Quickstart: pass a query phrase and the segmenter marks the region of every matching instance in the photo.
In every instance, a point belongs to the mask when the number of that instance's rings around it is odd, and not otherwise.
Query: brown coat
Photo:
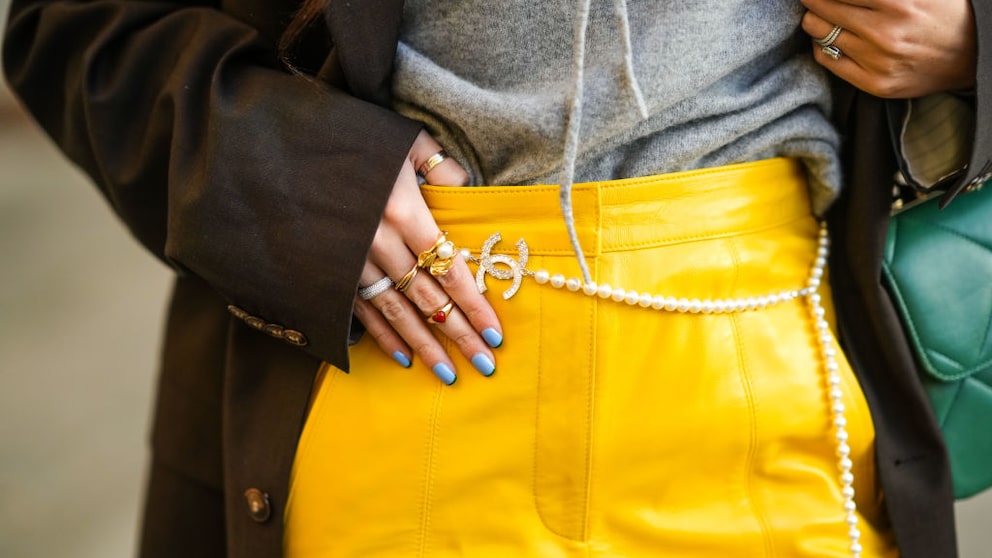
[[[318,25],[306,38],[304,67],[320,73],[320,81],[310,82],[286,73],[272,47],[296,6],[293,0],[150,1],[136,0],[13,0],[4,47],[4,63],[11,85],[64,152],[91,176],[137,239],[178,272],[167,328],[153,438],[154,454],[141,551],[145,557],[278,557],[289,474],[314,374],[322,359],[346,368],[352,300],[365,256],[395,176],[420,126],[388,111],[390,76],[403,0],[331,1],[326,28]],[[955,551],[949,472],[937,427],[927,407],[892,307],[879,287],[879,263],[889,204],[884,186],[898,164],[891,147],[887,110],[897,117],[898,106],[838,85],[836,121],[844,136],[847,190],[830,215],[836,248],[831,264],[843,340],[869,398],[878,435],[878,469],[890,514],[904,557],[951,557]],[[992,58],[980,58],[976,99],[978,119],[970,167],[949,185],[955,193],[992,169]],[[992,0],[973,0],[981,54],[992,50]]]

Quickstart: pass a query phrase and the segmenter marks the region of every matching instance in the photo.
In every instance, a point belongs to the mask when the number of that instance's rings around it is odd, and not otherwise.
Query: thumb
[[[410,159],[419,175],[423,177],[427,184],[440,185],[463,186],[468,184],[469,174],[453,159],[447,156],[440,145],[425,131],[421,131],[411,148]]]

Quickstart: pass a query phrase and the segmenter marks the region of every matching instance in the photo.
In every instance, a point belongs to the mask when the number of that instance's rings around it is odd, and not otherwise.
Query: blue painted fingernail
[[[446,385],[451,385],[457,380],[454,372],[446,363],[437,363],[432,369],[433,373]]]
[[[402,351],[397,351],[392,354],[392,356],[399,364],[405,368],[409,368],[411,365],[411,361]]]
[[[503,338],[501,334],[493,328],[487,328],[482,331],[482,336],[488,345],[493,348],[496,348],[502,345],[503,341]]]
[[[485,376],[491,376],[495,371],[495,366],[488,356],[482,353],[479,353],[472,357],[471,362],[476,369]]]

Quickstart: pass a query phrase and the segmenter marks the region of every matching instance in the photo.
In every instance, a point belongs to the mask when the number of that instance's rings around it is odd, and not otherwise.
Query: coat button
[[[973,192],[982,188],[985,183],[992,179],[992,173],[985,173],[974,178],[970,181],[963,190],[965,193],[969,193]]]
[[[262,329],[263,332],[273,337],[280,339],[284,338],[284,328],[277,324],[270,324],[265,325]]]
[[[266,522],[269,518],[271,514],[271,510],[269,502],[269,495],[256,488],[249,488],[244,494],[248,510],[250,516],[255,522],[262,523]]]
[[[302,346],[306,346],[308,342],[304,334],[296,330],[288,329],[284,329],[282,338],[291,344],[302,347]]]

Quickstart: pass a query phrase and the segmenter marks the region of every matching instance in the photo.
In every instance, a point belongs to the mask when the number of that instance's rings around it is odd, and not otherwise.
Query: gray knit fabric
[[[799,29],[802,5],[794,0],[736,1],[732,0],[658,1],[590,0],[586,26],[580,10],[587,0],[500,1],[468,0],[406,0],[394,84],[397,111],[424,122],[446,150],[467,168],[474,184],[552,184],[570,182],[567,126],[574,122],[575,182],[649,175],[780,156],[800,156],[810,170],[814,210],[821,213],[836,194],[839,183],[836,134],[827,119],[830,99],[824,71],[810,57],[809,39]],[[646,117],[639,110],[637,96],[642,94]]]

